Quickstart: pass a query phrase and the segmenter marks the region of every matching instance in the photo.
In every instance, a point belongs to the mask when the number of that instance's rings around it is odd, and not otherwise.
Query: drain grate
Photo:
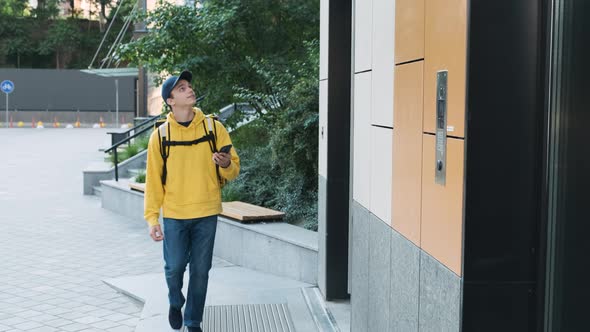
[[[286,303],[282,303],[280,304],[259,304],[237,305],[207,306],[205,308],[203,320],[203,332],[296,332]]]

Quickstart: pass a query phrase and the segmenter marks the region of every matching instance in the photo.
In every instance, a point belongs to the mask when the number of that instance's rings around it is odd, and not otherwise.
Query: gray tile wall
[[[353,224],[352,229],[351,331],[385,331],[403,332],[412,331],[442,331],[459,332],[460,325],[461,279],[456,275],[378,218],[357,202],[353,200],[352,205]]]
[[[390,230],[391,238],[390,282],[391,286],[390,313],[390,323],[391,331],[418,331],[419,296],[420,264],[420,249],[415,245],[393,229]]]
[[[369,255],[368,259],[369,263],[369,308],[368,327],[369,331],[389,331],[390,297],[390,269],[391,239],[390,232],[391,228],[377,217],[371,214],[369,218]]]
[[[368,325],[369,273],[369,259],[369,211],[355,201],[352,201],[352,215],[353,223],[351,232],[353,239],[351,245],[352,253],[351,312],[351,331],[358,331],[360,332],[368,330]]]
[[[419,331],[460,331],[460,324],[461,279],[451,271],[422,250],[421,255],[420,278],[420,304]]]

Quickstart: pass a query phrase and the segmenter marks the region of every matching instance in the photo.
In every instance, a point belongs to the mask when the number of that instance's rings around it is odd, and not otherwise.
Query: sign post
[[[8,104],[8,95],[14,91],[14,83],[9,80],[5,80],[0,83],[0,90],[6,94],[6,124],[8,128],[9,119],[9,115],[8,110],[9,109]]]

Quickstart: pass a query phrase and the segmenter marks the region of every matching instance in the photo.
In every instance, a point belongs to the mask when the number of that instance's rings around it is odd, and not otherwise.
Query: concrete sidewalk
[[[48,332],[60,331],[109,332],[140,331],[148,327],[155,331],[169,331],[166,316],[161,313],[167,311],[166,290],[163,277],[162,245],[149,239],[145,222],[121,216],[101,208],[99,199],[81,195],[82,171],[89,163],[104,160],[104,154],[97,149],[109,145],[108,129],[2,129],[0,131],[0,150],[2,154],[0,165],[0,222],[2,229],[0,248],[3,258],[0,266],[0,332],[20,332],[25,331]],[[231,304],[286,303],[297,331],[306,332],[316,331],[314,318],[318,319],[316,310],[309,311],[304,290],[313,290],[314,286],[253,271],[216,259],[212,272],[208,305],[215,306]],[[348,331],[349,304],[329,304],[343,331]],[[126,294],[121,293],[109,286],[115,287]]]
[[[89,162],[104,160],[104,153],[98,152],[98,148],[106,146],[110,141],[106,133],[110,129],[11,129],[1,128],[0,133],[0,222],[1,226],[0,249],[3,258],[0,264],[0,331],[31,331],[42,332],[65,331],[86,331],[132,332],[136,329],[143,304],[113,290],[101,280],[108,278],[162,272],[161,245],[154,244],[148,236],[145,222],[122,217],[102,209],[98,198],[81,195],[82,181],[82,170]]]
[[[314,318],[308,307],[303,290],[314,286],[308,284],[262,273],[234,265],[228,262],[215,258],[213,267],[211,271],[206,304],[206,312],[214,306],[238,306],[260,304],[285,304],[292,328],[284,331],[318,331]],[[167,321],[168,307],[167,290],[163,274],[150,274],[138,276],[118,278],[105,280],[111,287],[145,303],[136,332],[148,332],[171,331]],[[216,321],[208,321],[206,314],[203,324],[204,331],[242,332],[249,331],[262,331],[243,324],[241,329],[232,329],[226,326],[223,330],[213,326],[220,326],[227,321],[228,317],[221,317]],[[189,274],[185,274],[185,295]],[[273,327],[270,331],[283,331],[282,328]]]

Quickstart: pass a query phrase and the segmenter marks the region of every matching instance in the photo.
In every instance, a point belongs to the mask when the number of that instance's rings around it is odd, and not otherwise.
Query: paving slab
[[[81,195],[82,171],[87,165],[104,163],[105,154],[97,150],[109,144],[111,138],[105,133],[111,129],[64,129],[0,128],[0,222],[2,226],[0,249],[3,259],[0,265],[0,330],[29,331],[134,331],[142,309],[142,304],[104,284],[102,279],[130,275],[162,272],[162,245],[155,243],[148,237],[146,224],[113,213],[101,208],[99,198]],[[120,320],[118,315],[127,315],[128,319]]]

